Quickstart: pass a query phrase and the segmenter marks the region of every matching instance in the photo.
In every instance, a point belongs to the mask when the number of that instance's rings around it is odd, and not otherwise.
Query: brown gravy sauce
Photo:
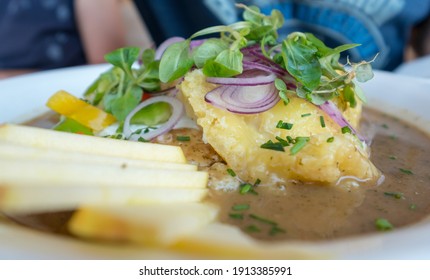
[[[269,240],[323,240],[378,231],[374,221],[379,218],[386,219],[396,228],[411,224],[421,220],[430,214],[430,174],[427,169],[430,164],[430,137],[416,128],[394,118],[369,109],[365,109],[365,119],[376,127],[376,133],[372,145],[372,160],[385,176],[384,182],[378,186],[363,184],[357,187],[345,188],[341,184],[331,187],[300,183],[293,184],[284,188],[256,186],[255,190],[258,194],[240,194],[236,188],[240,183],[226,172],[227,166],[211,147],[201,141],[201,131],[189,129],[175,130],[159,138],[157,142],[182,146],[188,160],[193,163],[199,163],[200,169],[208,170],[210,175],[210,193],[208,201],[218,204],[221,209],[219,216],[221,222],[237,225],[245,232],[258,239]],[[58,214],[43,214],[15,217],[17,221],[35,228],[65,234],[64,226],[70,216],[71,211]],[[50,114],[31,121],[30,125],[47,127],[57,120],[57,116]],[[248,204],[249,209],[240,211],[232,210],[233,205]],[[178,141],[176,136],[190,136],[190,141]],[[223,188],[219,189],[217,185],[223,184]]]

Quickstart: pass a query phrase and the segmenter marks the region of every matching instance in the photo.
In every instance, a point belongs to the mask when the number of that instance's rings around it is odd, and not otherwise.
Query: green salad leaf
[[[171,82],[185,75],[190,69],[193,65],[193,61],[189,50],[190,48],[190,40],[183,40],[185,41],[178,42],[171,45],[167,48],[162,57],[160,63],[160,68],[159,77],[162,82],[166,83]]]
[[[285,105],[289,104],[290,96],[295,95],[319,106],[334,97],[339,97],[341,106],[348,104],[352,107],[357,106],[358,100],[366,101],[364,94],[354,81],[364,82],[374,77],[370,62],[351,63],[347,60],[348,70],[339,62],[341,53],[359,45],[347,44],[331,48],[311,33],[293,32],[285,38],[279,38],[278,31],[284,24],[283,14],[275,9],[268,15],[262,13],[257,6],[236,5],[243,10],[243,20],[229,25],[212,26],[198,31],[185,40],[174,43],[166,49],[160,59],[155,59],[155,49],[151,48],[142,50],[136,47],[121,48],[106,55],[106,60],[114,66],[98,78],[86,91],[85,98],[94,105],[101,107],[121,121],[140,103],[144,92],[156,92],[172,86],[176,80],[182,77],[194,67],[201,69],[206,76],[215,77],[233,77],[243,72],[244,59],[251,59],[247,55],[255,51],[267,60],[263,66],[277,70],[275,85]],[[218,37],[204,39],[196,45],[191,43],[196,37],[214,35]],[[143,119],[141,115],[135,119]]]

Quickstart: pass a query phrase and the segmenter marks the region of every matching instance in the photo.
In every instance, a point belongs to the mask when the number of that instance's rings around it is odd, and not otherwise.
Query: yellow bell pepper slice
[[[76,121],[77,122],[93,130],[98,131],[102,130],[108,126],[116,122],[116,118],[112,115],[80,99],[65,91],[61,90],[50,97],[47,102],[46,105],[53,110],[58,113]]]

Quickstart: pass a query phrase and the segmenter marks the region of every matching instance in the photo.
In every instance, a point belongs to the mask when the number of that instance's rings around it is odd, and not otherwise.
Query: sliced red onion
[[[263,85],[273,83],[276,77],[276,74],[260,71],[257,73],[254,71],[248,71],[249,73],[245,72],[233,78],[208,77],[205,81],[216,84],[229,85],[246,86],[250,86]]]
[[[289,75],[288,71],[272,60],[263,55],[261,52],[255,51],[251,51],[250,54],[256,58],[257,58],[262,62],[268,65],[282,73],[284,73],[284,75]]]
[[[326,101],[326,102],[318,106],[318,107],[330,116],[332,120],[334,120],[341,128],[347,126],[351,131],[354,134],[363,142],[367,142],[365,138],[357,132],[355,128],[344,118],[342,114],[334,103],[330,101]]]
[[[280,98],[277,90],[273,83],[269,84],[252,86],[222,86],[218,87],[206,94],[205,101],[215,106],[229,111],[234,113],[243,114],[254,114],[263,112],[268,110],[274,106],[279,102]]]
[[[124,122],[123,130],[123,134],[125,138],[131,140],[136,141],[142,138],[146,140],[150,140],[171,130],[178,122],[182,116],[184,111],[184,105],[177,99],[173,97],[167,96],[159,96],[150,98],[145,101],[141,103],[128,114]],[[143,108],[154,103],[158,103],[159,102],[163,102],[167,103],[171,106],[172,110],[172,114],[168,121],[162,124],[156,128],[152,130],[147,131],[143,130],[139,133],[136,133],[131,130],[131,126],[130,122],[132,117]]]
[[[284,72],[267,65],[261,63],[257,61],[253,61],[243,60],[242,65],[243,63],[243,69],[246,70],[253,70],[258,69],[267,72],[273,73],[280,77],[281,77],[286,74]]]
[[[168,47],[174,43],[184,41],[185,39],[181,37],[172,37],[166,40],[162,43],[159,46],[156,50],[155,55],[155,59],[157,60],[161,59],[162,56],[164,52]]]

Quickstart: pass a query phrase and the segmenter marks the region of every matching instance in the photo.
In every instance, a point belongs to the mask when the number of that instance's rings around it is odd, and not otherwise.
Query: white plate
[[[109,246],[84,242],[47,234],[18,226],[0,219],[0,259],[125,259],[148,258],[152,259],[171,258],[178,258],[169,253],[158,251],[142,250],[138,248],[119,246]],[[102,72],[108,69],[107,65],[79,67],[36,73],[0,81],[0,123],[9,122],[17,123],[33,117],[47,110],[44,105],[49,96],[58,90],[63,89],[80,96],[88,85]],[[303,249],[330,255],[337,259],[430,259],[430,220],[415,225],[399,229],[389,233],[374,234],[328,242],[302,242],[293,244]],[[413,78],[384,72],[376,72],[375,78],[362,86],[369,100],[369,106],[397,116],[424,129],[430,134],[430,111],[427,106],[430,102],[430,80]]]

